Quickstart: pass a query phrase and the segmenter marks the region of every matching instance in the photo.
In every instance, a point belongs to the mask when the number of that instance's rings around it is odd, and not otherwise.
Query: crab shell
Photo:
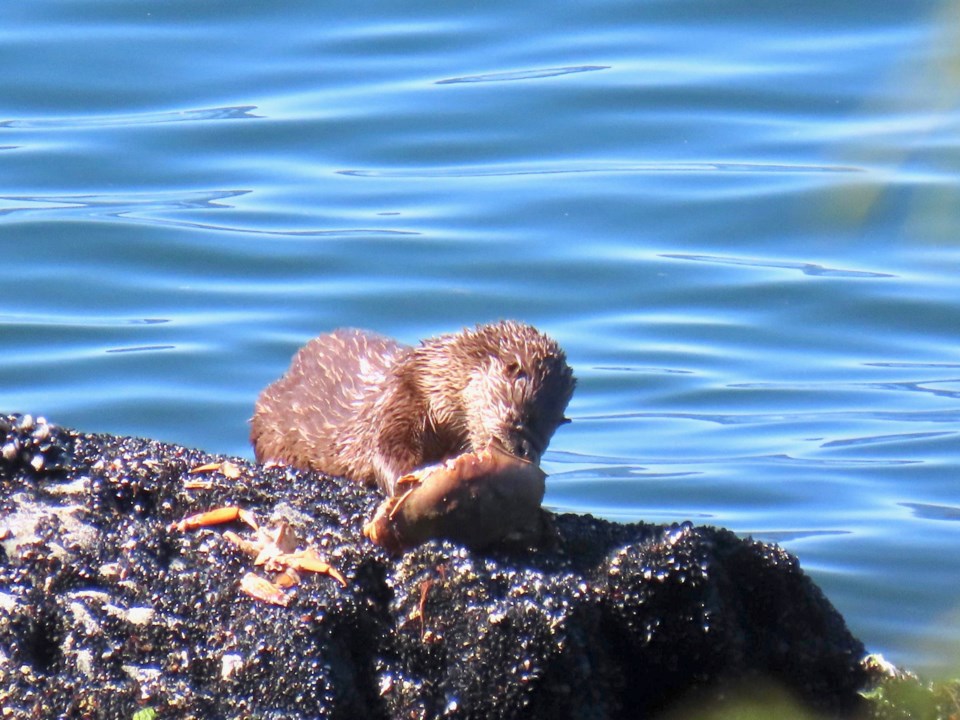
[[[536,465],[506,452],[499,444],[493,443],[479,452],[466,453],[440,464],[424,468],[402,477],[396,482],[396,494],[381,504],[371,522],[364,527],[364,535],[391,552],[398,552],[434,538],[450,539],[475,549],[489,546],[508,539],[520,539],[540,534],[542,519],[541,505],[545,491],[545,473]]]

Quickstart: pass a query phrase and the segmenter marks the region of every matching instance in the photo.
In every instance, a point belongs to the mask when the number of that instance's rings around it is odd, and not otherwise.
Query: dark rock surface
[[[615,524],[585,516],[556,516],[557,544],[549,549],[477,554],[446,542],[432,542],[394,559],[361,537],[361,528],[382,498],[349,482],[282,468],[265,468],[234,460],[241,476],[231,479],[218,472],[191,476],[190,469],[222,458],[162,442],[74,432],[26,417],[0,417],[0,703],[5,717],[132,718],[136,710],[150,708],[158,718],[289,718],[632,718],[649,716],[680,701],[710,702],[732,685],[775,683],[818,710],[839,714],[855,713],[866,677],[859,663],[866,651],[822,594],[785,551],[714,528]],[[167,527],[189,514],[221,505],[239,505],[254,511],[264,524],[284,518],[349,580],[346,589],[326,574],[306,575],[286,607],[267,605],[242,594],[237,584],[254,562],[222,538],[223,527],[180,533]],[[209,481],[209,488],[185,489],[190,480]]]

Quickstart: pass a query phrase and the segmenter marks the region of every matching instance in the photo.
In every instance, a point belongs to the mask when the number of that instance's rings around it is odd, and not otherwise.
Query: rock
[[[192,475],[190,469],[224,461],[196,450],[141,439],[78,433],[32,418],[0,417],[0,703],[6,717],[129,718],[144,710],[160,718],[460,718],[636,718],[688,702],[713,703],[732,687],[776,685],[817,711],[855,713],[868,678],[860,664],[866,650],[792,556],[775,546],[740,538],[720,528],[615,524],[588,516],[554,515],[555,540],[550,548],[515,548],[477,554],[449,542],[431,541],[395,559],[362,537],[362,527],[384,498],[352,482],[280,467],[261,467],[234,458],[230,478],[215,469]],[[346,589],[326,574],[305,574],[285,608],[253,600],[238,589],[241,576],[254,569],[252,559],[222,537],[223,526],[179,533],[169,527],[189,514],[225,505],[241,505],[264,522],[283,519],[349,581]]]

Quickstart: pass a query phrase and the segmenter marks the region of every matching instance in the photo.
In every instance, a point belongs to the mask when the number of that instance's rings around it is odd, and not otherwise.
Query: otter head
[[[464,336],[464,341],[473,344],[471,362],[464,367],[466,382],[461,391],[461,406],[470,443],[474,450],[482,449],[495,439],[509,452],[537,464],[558,426],[568,421],[563,415],[575,387],[575,381],[562,350],[556,342],[527,325],[509,321],[480,327]]]
[[[468,434],[473,449],[481,449],[494,440],[499,441],[508,452],[537,464],[557,428],[566,421],[564,411],[571,396],[574,385],[571,371],[562,360],[549,367],[530,368],[517,361],[492,358],[473,374],[463,392]]]

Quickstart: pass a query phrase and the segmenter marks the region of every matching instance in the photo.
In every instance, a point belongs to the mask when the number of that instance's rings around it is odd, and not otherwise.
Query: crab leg
[[[273,604],[285,607],[289,602],[290,597],[278,587],[269,581],[249,571],[241,580],[240,585],[240,589],[245,593],[256,599]]]

